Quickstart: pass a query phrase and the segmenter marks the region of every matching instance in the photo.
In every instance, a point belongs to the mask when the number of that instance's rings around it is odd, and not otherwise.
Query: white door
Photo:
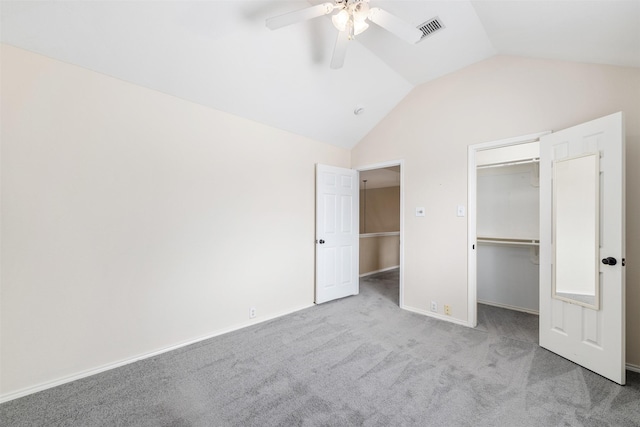
[[[315,300],[317,304],[359,293],[359,189],[358,172],[354,170],[322,165],[318,164],[316,170],[316,285]]]
[[[622,113],[618,113],[544,136],[540,140],[540,345],[545,348],[620,384],[625,384],[625,286],[624,263],[625,252],[624,191],[624,134]],[[589,292],[578,290],[576,299],[564,298],[561,283],[575,282],[578,276],[578,282],[590,281],[595,292],[589,297]],[[575,180],[575,171],[581,170],[593,177],[591,187],[580,184]],[[586,218],[584,233],[592,236],[590,245],[577,230],[582,222]],[[588,266],[582,269],[575,260],[579,258]],[[588,210],[577,206],[592,206],[590,216],[586,214]],[[590,298],[590,303],[581,302],[581,298]],[[564,215],[564,221],[554,220]],[[616,262],[609,262],[609,257],[615,258]],[[558,199],[554,201],[554,189]],[[573,243],[575,251],[570,250]],[[564,212],[560,214],[553,209]]]

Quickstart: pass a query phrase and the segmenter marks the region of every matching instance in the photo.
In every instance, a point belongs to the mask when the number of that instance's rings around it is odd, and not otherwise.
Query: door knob
[[[326,242],[322,239],[320,239],[319,242],[319,244],[323,244]]]
[[[611,257],[607,257],[607,258],[602,259],[602,263],[608,265],[612,265],[612,266],[617,264],[617,260],[615,258]]]

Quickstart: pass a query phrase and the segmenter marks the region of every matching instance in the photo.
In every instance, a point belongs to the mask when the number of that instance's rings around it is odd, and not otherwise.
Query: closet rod
[[[508,245],[531,246],[539,246],[539,239],[525,239],[505,238],[483,237],[477,237],[477,243],[481,243],[502,244]]]

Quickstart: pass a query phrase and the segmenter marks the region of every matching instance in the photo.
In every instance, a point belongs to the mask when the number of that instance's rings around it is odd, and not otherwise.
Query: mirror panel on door
[[[590,308],[599,309],[599,193],[599,153],[594,153],[553,161],[553,222],[555,226],[553,230],[553,297]]]

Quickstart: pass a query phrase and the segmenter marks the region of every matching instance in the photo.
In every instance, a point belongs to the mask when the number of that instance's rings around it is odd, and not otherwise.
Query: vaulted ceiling
[[[369,0],[371,5],[382,8],[415,26],[435,17],[439,18],[445,28],[415,44],[408,44],[375,24],[349,44],[344,67],[335,71],[329,67],[337,33],[328,16],[270,31],[265,26],[265,19],[322,2],[261,0],[199,1],[4,1],[0,3],[2,42],[282,129],[345,148],[353,147],[416,86],[497,54],[514,55],[626,66],[640,67],[640,0],[557,1],[531,0],[430,1]],[[362,108],[362,114],[353,114],[357,108]]]

